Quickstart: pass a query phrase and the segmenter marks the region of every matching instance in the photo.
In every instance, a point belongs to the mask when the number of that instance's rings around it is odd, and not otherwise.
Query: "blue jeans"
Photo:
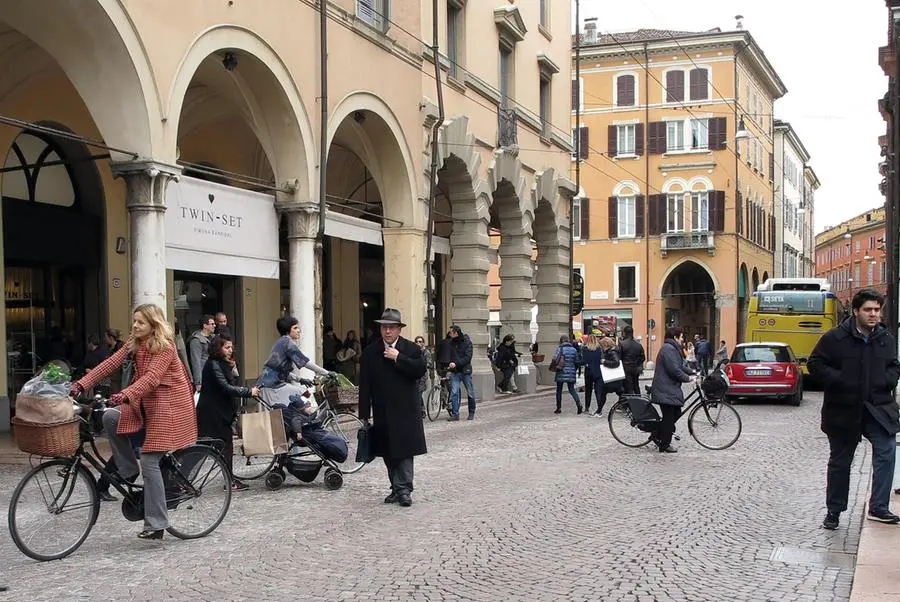
[[[568,387],[568,390],[574,399],[579,410],[582,409],[581,401],[576,388],[574,380],[572,382],[556,381],[556,408],[561,409],[562,392],[564,385]]]
[[[466,387],[468,398],[468,409],[470,416],[475,414],[476,405],[473,382],[471,373],[467,374],[455,373],[451,373],[451,414],[458,417],[460,406],[460,381]]]
[[[888,433],[878,422],[868,415],[863,418],[862,434],[871,443],[873,472],[871,493],[868,505],[868,511],[877,514],[887,512],[889,508],[896,456],[896,447],[895,436]],[[831,452],[828,464],[826,492],[826,505],[829,512],[841,513],[847,509],[851,466],[858,442],[853,439],[829,436]]]

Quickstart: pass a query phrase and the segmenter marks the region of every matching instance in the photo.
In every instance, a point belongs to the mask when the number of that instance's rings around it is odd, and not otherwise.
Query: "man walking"
[[[417,382],[426,373],[426,364],[420,346],[399,336],[404,326],[398,309],[386,308],[379,321],[382,343],[369,345],[363,352],[360,365],[359,396],[359,417],[367,423],[372,416],[373,422],[371,431],[375,454],[383,458],[391,485],[391,492],[383,501],[387,504],[398,503],[404,507],[412,506],[411,494],[413,490],[413,457],[427,453]]]
[[[889,503],[895,463],[896,445],[895,436],[900,428],[897,404],[892,393],[900,377],[900,364],[897,360],[894,341],[880,320],[885,297],[873,289],[867,288],[857,292],[852,301],[852,315],[821,338],[809,358],[808,365],[811,375],[823,384],[824,400],[821,412],[821,429],[828,436],[830,451],[827,473],[826,496],[827,513],[823,523],[824,528],[833,530],[839,526],[840,513],[847,509],[851,466],[857,445],[863,435],[871,443],[873,454],[873,476],[867,516],[869,520],[892,524],[900,523],[900,517],[890,512]]]
[[[230,328],[228,324],[228,320],[227,315],[223,312],[218,312],[215,317],[215,327],[214,334],[230,341],[234,342],[233,336]]]
[[[451,377],[451,407],[449,421],[458,421],[460,405],[460,382],[466,387],[468,402],[468,420],[474,420],[476,407],[475,392],[472,377],[472,368],[471,364],[473,351],[471,340],[457,325],[452,325],[450,329],[452,360],[449,366]]]
[[[711,368],[712,352],[712,346],[705,336],[701,336],[695,345],[695,353],[700,369],[700,371],[703,376],[707,376]]]
[[[620,342],[621,358],[625,374],[624,391],[627,394],[640,394],[639,380],[646,358],[644,349],[642,345],[634,339],[633,327],[628,325],[623,328],[623,337]]]
[[[204,315],[199,322],[200,328],[192,334],[188,344],[193,384],[195,391],[200,391],[201,387],[202,375],[203,368],[208,358],[208,346],[216,327],[214,317],[209,315]]]

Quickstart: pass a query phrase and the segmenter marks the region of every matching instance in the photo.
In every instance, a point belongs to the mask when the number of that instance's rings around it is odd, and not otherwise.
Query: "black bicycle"
[[[713,450],[722,450],[731,447],[738,439],[742,431],[742,422],[740,416],[730,402],[726,401],[727,381],[720,369],[723,361],[710,376],[696,379],[694,390],[687,396],[683,410],[676,422],[686,415],[689,433],[702,447]],[[660,419],[659,415],[651,405],[647,405],[652,397],[651,389],[648,385],[645,389],[648,397],[624,396],[617,401],[609,411],[608,420],[610,431],[617,442],[629,447],[642,447],[653,441]],[[636,415],[634,408],[639,406],[647,414],[640,416]],[[708,392],[714,387],[715,393]]]
[[[20,482],[13,492],[8,513],[8,525],[14,544],[28,557],[41,561],[60,559],[72,554],[85,541],[98,518],[100,506],[97,482],[89,466],[107,480],[123,497],[121,510],[126,519],[133,522],[144,520],[143,485],[128,482],[108,466],[96,447],[95,431],[106,408],[105,400],[99,400],[92,407],[78,406],[80,419],[80,445],[72,456],[44,461],[33,468]],[[213,439],[200,439],[194,445],[165,454],[160,463],[166,487],[169,522],[168,532],[181,539],[193,539],[206,536],[219,526],[227,514],[232,494],[229,474],[221,453],[224,443]]]

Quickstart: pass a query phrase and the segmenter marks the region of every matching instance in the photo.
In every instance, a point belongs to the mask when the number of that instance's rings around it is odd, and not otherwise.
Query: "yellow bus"
[[[771,278],[762,283],[751,297],[748,310],[746,334],[747,342],[781,342],[789,344],[801,364],[804,375],[808,375],[806,361],[821,336],[839,323],[839,304],[826,279],[810,278]]]

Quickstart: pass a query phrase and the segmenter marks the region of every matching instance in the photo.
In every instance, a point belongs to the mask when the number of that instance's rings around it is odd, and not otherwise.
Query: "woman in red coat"
[[[197,438],[196,420],[191,383],[177,354],[172,327],[166,321],[162,309],[155,305],[146,304],[136,307],[133,315],[132,338],[116,352],[72,386],[73,397],[91,388],[121,368],[128,358],[133,361],[133,377],[121,391],[110,396],[110,409],[104,413],[103,419],[119,475],[133,482],[139,474],[139,468],[129,435],[144,429],[145,436],[140,459],[140,470],[143,474],[144,490],[145,529],[137,536],[142,539],[161,539],[168,522],[164,482],[160,468],[160,460],[165,453],[194,444]]]

